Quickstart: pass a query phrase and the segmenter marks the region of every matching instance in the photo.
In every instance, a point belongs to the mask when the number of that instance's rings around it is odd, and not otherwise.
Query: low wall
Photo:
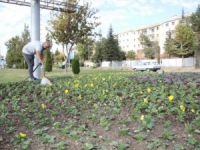
[[[189,58],[177,58],[165,59],[161,59],[160,63],[161,67],[194,67],[195,65],[195,58],[191,57]],[[153,59],[155,60],[151,60],[145,59],[147,60],[134,60],[118,61],[104,61],[101,63],[101,67],[106,68],[110,67],[113,68],[132,68],[136,65],[142,62],[157,62],[157,60]]]

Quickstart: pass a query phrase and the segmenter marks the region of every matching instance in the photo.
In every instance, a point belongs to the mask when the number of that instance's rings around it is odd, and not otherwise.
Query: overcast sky
[[[158,23],[164,21],[169,18],[176,15],[180,15],[183,7],[186,13],[191,13],[195,12],[197,7],[200,2],[200,0],[81,0],[83,1],[87,1],[91,2],[92,7],[98,9],[97,17],[98,15],[100,20],[101,24],[98,30],[100,30],[105,37],[111,24],[113,27],[114,33],[118,33],[137,27],[144,25]],[[0,49],[1,55],[6,55],[6,51],[5,42],[9,40],[10,38],[21,34],[24,28],[24,24],[27,24],[30,28],[30,8],[28,7],[14,5],[8,4],[0,3],[0,17],[1,21],[0,26]],[[41,10],[41,40],[44,40],[46,33],[46,27],[48,27],[48,21],[50,18],[50,11],[46,10]]]

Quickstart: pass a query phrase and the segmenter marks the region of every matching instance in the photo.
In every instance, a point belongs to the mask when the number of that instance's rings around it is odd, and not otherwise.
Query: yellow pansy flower
[[[148,99],[146,98],[144,98],[144,103],[147,104],[148,104]]]
[[[180,105],[180,107],[181,111],[185,112],[185,108],[186,109],[184,105]]]
[[[143,121],[144,119],[144,115],[141,115],[140,120]]]
[[[65,93],[68,94],[69,92],[68,88],[67,90],[66,88]]]
[[[89,85],[92,87],[94,87],[94,84],[92,83]]]
[[[80,95],[77,97],[80,99],[82,99],[82,96]]]
[[[150,93],[151,93],[151,89],[149,88],[147,88],[147,92]]]
[[[169,96],[168,97],[169,102],[172,102],[174,98],[175,97],[171,95]]]
[[[79,83],[77,83],[73,86],[76,88],[80,87],[79,86]]]
[[[195,109],[191,109],[191,112],[194,113],[195,113]]]
[[[46,105],[45,104],[41,104],[41,108],[44,109],[46,108]]]
[[[27,134],[20,132],[19,135],[20,138],[24,138],[28,135]]]

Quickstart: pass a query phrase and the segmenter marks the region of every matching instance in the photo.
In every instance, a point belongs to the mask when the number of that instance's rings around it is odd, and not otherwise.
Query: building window
[[[167,36],[170,36],[168,35],[172,32],[168,31],[166,33]]]
[[[172,22],[172,25],[175,25],[175,22]]]
[[[168,23],[166,23],[166,27],[168,27]]]
[[[146,34],[147,32],[146,28],[145,30],[144,28],[142,31],[143,34]]]
[[[159,27],[157,25],[157,30],[159,30]]]
[[[151,31],[154,32],[154,28],[152,28]]]

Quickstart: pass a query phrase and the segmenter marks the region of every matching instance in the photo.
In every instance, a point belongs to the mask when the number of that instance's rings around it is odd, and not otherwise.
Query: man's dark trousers
[[[33,73],[34,61],[34,55],[30,55],[26,54],[23,53],[23,55],[25,59],[26,63],[27,61],[28,67],[29,77],[32,79],[34,79]]]

